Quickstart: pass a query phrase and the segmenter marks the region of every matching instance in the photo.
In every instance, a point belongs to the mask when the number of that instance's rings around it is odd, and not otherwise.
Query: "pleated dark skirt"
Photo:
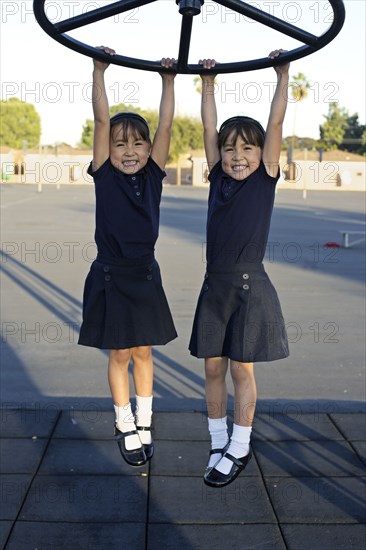
[[[278,296],[262,264],[249,263],[232,269],[208,266],[196,309],[189,349],[192,355],[199,358],[216,357],[225,357],[242,362],[252,362],[271,361],[287,357],[289,353],[285,325]]]
[[[163,287],[158,263],[153,256],[135,259],[109,259],[98,256],[92,265],[85,282],[83,301],[83,317],[78,344],[94,347],[101,349],[124,349],[138,346],[157,345],[163,345],[174,339],[177,335]]]

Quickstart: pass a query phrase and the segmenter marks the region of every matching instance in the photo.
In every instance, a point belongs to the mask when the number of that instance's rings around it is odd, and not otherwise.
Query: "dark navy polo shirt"
[[[226,174],[222,169],[220,160],[213,168],[209,175],[210,186],[207,225],[207,236],[206,255],[207,263],[213,265],[236,265],[248,262],[262,262],[264,257],[268,238],[275,194],[275,187],[280,175],[275,178],[268,175],[262,160],[257,170],[244,180],[238,182]]]
[[[87,172],[94,178],[96,199],[96,219],[95,240],[99,255],[109,258],[137,258],[154,253],[155,244],[159,234],[159,212],[162,190],[162,182],[166,174],[150,157],[145,167],[135,174],[127,176],[113,166],[109,159],[93,173],[91,164]]]

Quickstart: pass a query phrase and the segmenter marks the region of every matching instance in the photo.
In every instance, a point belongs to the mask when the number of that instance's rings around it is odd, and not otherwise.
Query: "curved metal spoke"
[[[218,64],[215,69],[216,74],[240,72],[255,70],[293,61],[309,55],[322,48],[335,38],[342,28],[345,18],[345,12],[343,0],[328,0],[333,10],[334,19],[328,30],[319,37],[271,15],[241,0],[214,0],[219,4],[299,41],[305,45],[282,54],[280,58],[273,59],[263,58],[237,62]],[[99,49],[85,44],[71,37],[65,33],[141,6],[149,4],[158,0],[121,0],[114,3],[54,24],[50,22],[45,13],[45,0],[34,0],[33,7],[35,16],[42,29],[58,42],[75,51],[87,56],[118,65],[149,71],[168,72],[174,72],[170,69],[164,69],[158,62],[117,55],[112,58]],[[201,65],[188,63],[193,21],[193,15],[182,15],[182,19],[177,66],[175,72],[182,74],[203,74],[207,71]]]

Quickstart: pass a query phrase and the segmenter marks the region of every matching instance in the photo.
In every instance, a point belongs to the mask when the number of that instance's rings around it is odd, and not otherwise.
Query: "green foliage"
[[[171,146],[170,147],[169,161],[177,160],[180,154],[194,150],[203,148],[202,126],[200,121],[192,118],[180,116],[176,116],[173,121]],[[122,111],[132,111],[137,113],[145,118],[149,126],[152,139],[156,131],[158,124],[158,111],[152,110],[143,110],[131,105],[119,104],[110,108],[110,116]],[[92,147],[93,141],[94,122],[88,118],[83,126],[80,145],[84,147]]]
[[[289,136],[284,138],[282,144],[282,150],[286,150],[291,147],[295,149],[306,149],[310,150],[312,149],[316,149],[320,146],[319,141],[308,137]]]
[[[32,148],[38,145],[40,141],[41,129],[40,117],[33,105],[22,101],[17,98],[11,98],[8,100],[0,100],[1,119],[0,130],[0,143],[16,149],[20,149],[26,144],[27,148]]]
[[[90,119],[87,119],[83,125],[82,129],[82,133],[81,140],[79,144],[82,147],[88,148],[92,148],[93,146],[94,121]]]
[[[170,152],[170,159],[176,160],[180,154],[203,148],[203,138],[202,125],[201,121],[187,117],[180,116],[176,116],[173,122],[172,137]]]
[[[366,129],[365,125],[360,125],[357,112],[350,116],[345,108],[340,107],[337,103],[331,103],[329,106],[328,116],[325,116],[326,122],[320,126],[320,136],[322,144],[326,150],[332,149],[336,148],[358,154],[366,154],[366,146],[364,136]]]
[[[344,108],[340,107],[337,103],[334,102],[329,104],[328,115],[323,115],[326,120],[324,124],[320,126],[320,139],[325,150],[337,149],[340,144],[342,143],[347,125],[348,113]]]
[[[365,134],[366,129],[365,125],[360,125],[359,122],[357,113],[356,113],[346,119],[346,126],[344,134],[342,143],[339,145],[339,149],[348,151],[353,153],[360,154],[366,154],[366,145],[363,137]]]
[[[302,101],[307,97],[308,93],[308,89],[310,89],[311,85],[309,81],[306,76],[302,73],[298,73],[297,75],[292,77],[292,82],[290,82],[291,90],[291,97],[297,101]]]

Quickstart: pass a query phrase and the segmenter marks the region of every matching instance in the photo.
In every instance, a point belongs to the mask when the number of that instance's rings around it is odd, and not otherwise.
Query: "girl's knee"
[[[144,362],[151,359],[152,355],[152,347],[150,346],[141,346],[133,348],[132,352],[132,356],[134,361],[144,361]]]
[[[238,379],[250,379],[254,377],[254,364],[252,363],[247,363],[235,361],[231,361],[230,369],[233,380]]]
[[[114,350],[110,350],[110,363],[119,364],[117,365],[123,366],[127,365],[128,366],[131,356],[131,350],[129,349],[112,349]]]
[[[205,364],[205,370],[206,378],[216,379],[221,378],[225,378],[227,370],[227,365],[224,363],[223,358],[209,358],[211,359],[206,359]]]

